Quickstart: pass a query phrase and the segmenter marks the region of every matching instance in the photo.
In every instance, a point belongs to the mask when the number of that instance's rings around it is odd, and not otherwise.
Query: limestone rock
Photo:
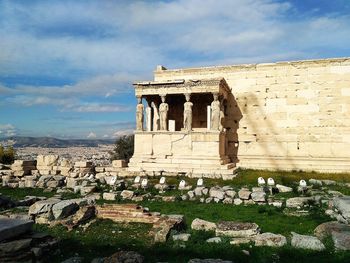
[[[2,241],[8,239],[14,238],[24,233],[28,232],[32,229],[33,221],[27,220],[14,219],[0,218],[0,241]]]
[[[243,203],[243,201],[239,198],[235,198],[233,201],[234,205],[239,205]]]
[[[349,223],[350,221],[350,196],[346,196],[342,197],[337,197],[333,199],[333,204],[334,206]]]
[[[79,206],[74,199],[70,199],[72,200],[65,200],[57,203],[52,206],[52,212],[55,219],[61,219],[66,217],[70,215],[75,213],[79,208]]]
[[[204,195],[208,195],[209,191],[209,189],[208,188],[204,188],[202,191],[203,196]]]
[[[188,195],[190,200],[193,199],[194,199],[195,195],[194,191],[188,191],[187,194]]]
[[[162,201],[167,202],[175,202],[176,201],[176,197],[174,196],[162,196]]]
[[[226,196],[231,197],[229,198],[234,198],[236,195],[236,191],[232,190],[226,190],[225,192]]]
[[[29,207],[29,210],[28,214],[31,215],[36,215],[44,213],[50,212],[53,205],[61,201],[62,200],[56,199],[48,199],[46,200],[38,201]]]
[[[269,202],[268,204],[273,206],[276,207],[281,208],[283,205],[283,201],[279,201],[277,200],[275,201]]]
[[[230,242],[231,245],[237,245],[248,244],[254,241],[254,237],[236,237],[238,238],[233,238]]]
[[[116,200],[116,193],[112,193],[107,192],[103,193],[103,197],[102,198],[106,200]]]
[[[37,166],[56,166],[58,162],[59,158],[59,156],[57,155],[38,155],[37,158]]]
[[[75,168],[88,168],[92,167],[93,163],[92,165],[92,162],[88,161],[77,161],[79,162],[75,162],[74,165]]]
[[[203,192],[202,192],[204,188],[205,187],[196,187],[194,190],[195,195],[198,196],[202,196]]]
[[[276,187],[280,193],[292,192],[293,190],[293,188],[278,184],[276,184]]]
[[[80,194],[83,196],[93,193],[95,191],[96,187],[95,185],[91,185],[89,186],[84,186],[80,188]]]
[[[287,244],[287,240],[285,236],[279,234],[267,233],[263,233],[258,235],[255,237],[255,246],[264,246],[277,247],[281,247]]]
[[[212,237],[214,238],[210,238],[205,241],[208,243],[221,243],[222,241],[223,240],[219,237]]]
[[[232,198],[228,197],[226,197],[222,202],[225,204],[232,204],[233,202]]]
[[[127,166],[127,164],[125,160],[113,160],[112,162],[112,166],[116,168],[128,167]]]
[[[191,235],[191,234],[186,233],[182,233],[182,234],[173,235],[172,237],[173,241],[180,241],[187,242],[189,239]]]
[[[104,259],[104,263],[141,263],[144,261],[144,257],[138,253],[133,251],[120,251],[116,253],[109,257]]]
[[[216,235],[219,236],[240,237],[249,237],[255,235],[257,235],[260,231],[259,227],[257,224],[253,223],[246,223],[227,221],[220,221],[216,226]]]
[[[250,197],[252,192],[245,188],[242,188],[238,193],[239,198],[243,200],[248,200]]]
[[[309,203],[310,201],[311,203],[313,199],[309,197],[293,197],[295,198],[290,198],[286,200],[286,207],[291,208],[296,208],[301,207]]]
[[[314,185],[322,186],[322,181],[320,180],[314,179],[310,179],[309,182],[309,184]]]
[[[134,192],[129,190],[123,190],[121,193],[121,197],[124,199],[130,199],[134,196]]]
[[[211,187],[209,191],[209,196],[213,198],[216,198],[220,200],[223,200],[225,196],[225,192],[219,187]]]
[[[334,248],[335,246],[336,250],[350,250],[350,231],[339,232],[333,231],[332,233],[332,237],[334,244]]]
[[[325,246],[323,244],[317,237],[305,235],[301,235],[294,232],[291,232],[292,236],[291,243],[292,246],[297,248],[314,250],[319,251],[320,251],[325,249]]]
[[[215,223],[204,220],[197,218],[193,220],[191,224],[191,229],[197,230],[212,231],[216,230],[216,225]]]
[[[319,225],[315,228],[314,233],[315,236],[322,240],[326,238],[327,236],[331,236],[332,232],[337,232],[337,233],[350,231],[350,225],[340,223],[336,221],[332,221],[330,222],[326,222]]]
[[[264,188],[262,187],[252,187],[252,191],[253,193],[256,192],[265,192]]]
[[[264,192],[253,192],[252,194],[251,192],[251,197],[254,202],[265,202],[266,200],[266,193]]]

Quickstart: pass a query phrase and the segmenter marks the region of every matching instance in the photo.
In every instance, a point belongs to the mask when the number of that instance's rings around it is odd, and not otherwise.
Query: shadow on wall
[[[245,146],[249,149],[250,143],[253,147],[259,145],[260,145],[264,153],[264,157],[268,158],[273,166],[277,169],[283,170],[285,168],[280,163],[276,162],[276,158],[269,158],[272,157],[287,157],[288,153],[287,146],[282,145],[284,144],[276,137],[281,132],[277,131],[274,121],[273,123],[273,117],[269,116],[264,110],[261,104],[261,100],[253,93],[248,93],[242,100],[243,102],[239,104],[243,110],[244,118],[247,127],[241,127],[247,130],[240,133],[248,135],[247,138],[251,138],[255,137],[255,140],[249,139],[240,142],[246,144]],[[289,167],[292,167],[292,169],[297,169],[296,164],[291,160],[289,160]],[[259,125],[260,121],[264,121],[264,125]],[[264,131],[264,127],[268,128]],[[265,139],[267,136],[268,140]]]
[[[225,117],[225,122],[223,126],[226,128],[226,144],[225,146],[226,152],[225,154],[229,157],[231,162],[236,164],[238,161],[237,155],[238,153],[239,142],[238,135],[237,131],[239,127],[239,122],[243,117],[242,113],[234,96],[231,92],[223,102],[223,109]]]

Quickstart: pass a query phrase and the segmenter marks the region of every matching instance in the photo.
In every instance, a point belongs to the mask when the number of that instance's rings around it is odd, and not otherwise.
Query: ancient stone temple
[[[129,168],[134,171],[153,171],[203,173],[211,176],[233,174],[234,166],[246,168],[280,170],[297,170],[327,172],[349,172],[350,165],[350,58],[328,59],[206,67],[179,69],[169,69],[159,66],[154,73],[154,81],[135,83],[136,95],[140,102],[137,106],[137,130],[135,134],[135,153]]]
[[[234,97],[224,78],[213,78],[202,80],[188,80],[150,81],[135,83],[135,91],[138,102],[136,109],[135,151],[129,165],[129,170],[157,174],[174,174],[183,173],[190,176],[207,177],[221,177],[230,178],[235,176],[235,167],[238,143],[237,138],[237,125],[241,116]],[[145,106],[141,103],[143,99]]]

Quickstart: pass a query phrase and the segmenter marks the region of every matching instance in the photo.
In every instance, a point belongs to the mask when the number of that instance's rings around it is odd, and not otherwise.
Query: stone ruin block
[[[37,158],[37,165],[40,166],[56,166],[58,162],[59,158],[59,156],[57,155],[38,155]]]
[[[127,162],[124,160],[113,160],[112,162],[112,166],[116,168],[120,168],[127,167]]]
[[[58,155],[38,155],[37,160],[37,169],[38,169],[40,174],[45,175],[53,175],[57,174],[58,169],[57,168],[59,157]]]
[[[75,162],[74,167],[75,168],[89,168],[93,166],[93,163],[90,161],[77,161],[79,162]]]
[[[36,168],[36,161],[19,160],[15,160],[15,162],[11,165],[11,169],[13,172],[14,176],[20,177],[31,174],[31,170],[35,170]]]

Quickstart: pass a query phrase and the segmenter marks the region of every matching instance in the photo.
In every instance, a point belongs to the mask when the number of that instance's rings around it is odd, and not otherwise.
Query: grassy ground
[[[61,239],[58,253],[50,257],[50,262],[59,262],[77,254],[85,258],[85,262],[90,262],[93,258],[108,256],[121,249],[137,251],[144,255],[146,262],[186,262],[191,258],[214,258],[229,259],[235,262],[318,262],[349,262],[350,252],[334,252],[330,242],[327,243],[327,250],[323,252],[314,252],[294,249],[289,246],[277,249],[264,247],[255,247],[250,245],[232,246],[226,238],[222,244],[209,244],[204,241],[214,236],[214,232],[191,231],[190,226],[193,219],[197,217],[214,222],[225,220],[257,223],[261,228],[263,232],[270,232],[283,234],[289,238],[291,231],[303,234],[312,234],[315,227],[319,224],[331,220],[319,209],[311,209],[310,214],[302,217],[286,216],[282,210],[274,207],[253,205],[249,206],[238,206],[212,203],[208,204],[185,201],[169,203],[154,201],[144,201],[140,204],[150,209],[165,214],[183,214],[187,223],[187,227],[184,231],[192,235],[189,241],[185,244],[174,242],[170,239],[165,244],[156,244],[152,242],[153,238],[148,234],[151,226],[146,224],[118,224],[108,220],[98,220],[89,226],[85,231],[81,228],[68,232],[62,227],[58,226],[51,228],[41,225],[34,225],[37,231],[47,232]],[[257,178],[261,176],[265,178],[272,177],[278,183],[295,187],[295,183],[301,179],[328,179],[340,182],[350,182],[350,175],[291,172],[279,172],[247,170],[240,170],[238,177],[230,181],[226,181],[210,179],[205,179],[205,185],[209,187],[216,185],[230,185],[237,189],[243,186],[256,186]],[[0,193],[17,200],[27,195],[45,196],[49,197],[55,194],[51,192],[45,193],[40,189],[9,189],[0,187]],[[350,194],[350,187],[338,186],[327,186],[327,189],[339,191],[345,194]],[[177,185],[182,178],[178,177],[167,178],[167,184]],[[295,192],[276,195],[277,199],[281,197],[287,198],[294,196]],[[181,191],[173,190],[166,193],[166,195],[180,195]],[[185,178],[189,184],[196,185],[196,179]],[[158,182],[159,178],[151,178],[149,183],[154,184]],[[73,194],[65,194],[64,198],[77,197]],[[242,251],[243,249],[249,251],[250,255],[245,255]],[[152,193],[158,194],[153,188]]]
[[[37,188],[16,188],[16,189],[5,187],[1,187],[0,185],[0,194],[4,195],[5,196],[11,197],[12,200],[20,200],[27,196],[36,196],[47,197],[51,197],[56,193],[54,192],[44,192],[43,189]]]

